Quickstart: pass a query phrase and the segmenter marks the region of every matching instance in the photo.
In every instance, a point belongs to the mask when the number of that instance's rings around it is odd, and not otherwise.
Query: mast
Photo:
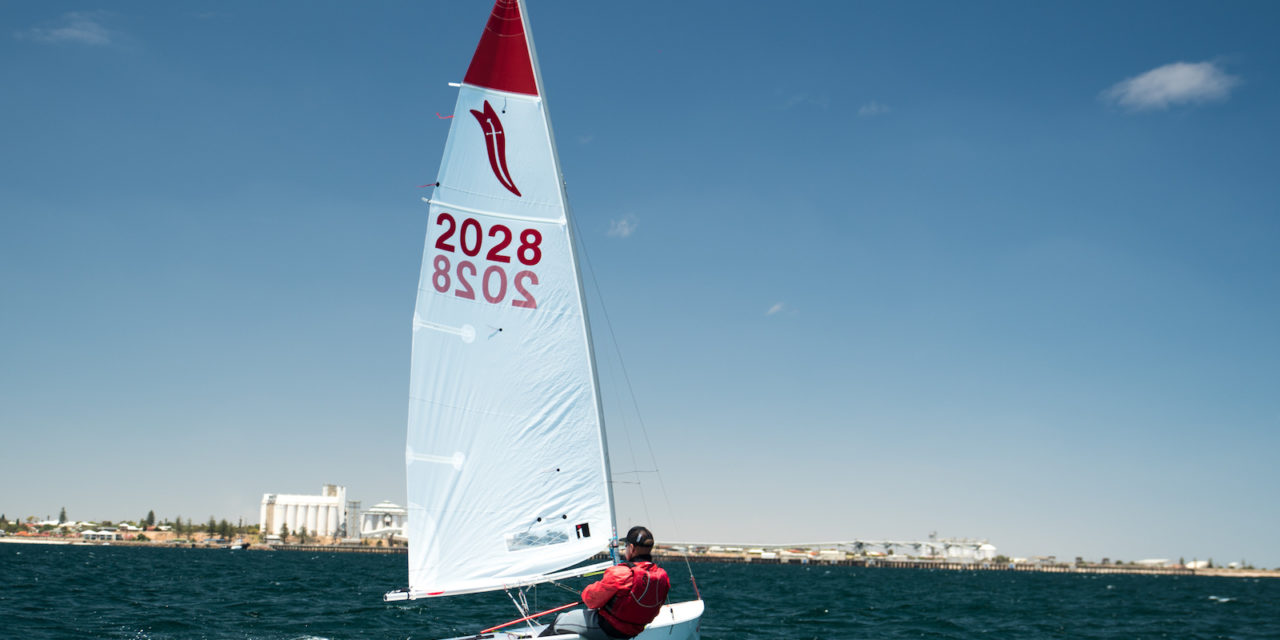
[[[616,547],[612,544],[617,538],[617,525],[610,460],[594,345],[579,259],[571,206],[569,202],[550,115],[549,105],[544,87],[525,0],[517,0],[534,76],[537,93],[542,101],[543,118],[546,124],[554,166],[565,216],[573,267],[586,338],[602,455],[602,463],[607,491],[611,531],[610,540],[610,551],[616,560]]]

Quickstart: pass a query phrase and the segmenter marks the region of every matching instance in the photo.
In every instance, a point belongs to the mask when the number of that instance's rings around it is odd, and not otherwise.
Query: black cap
[[[646,527],[640,526],[634,526],[628,532],[623,541],[627,544],[631,544],[640,547],[652,547],[654,543],[654,539],[653,535]]]

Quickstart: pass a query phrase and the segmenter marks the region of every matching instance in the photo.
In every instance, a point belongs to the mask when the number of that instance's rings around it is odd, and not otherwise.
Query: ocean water
[[[405,556],[393,555],[1,544],[0,549],[0,628],[4,638],[267,639],[439,638],[470,634],[518,616],[504,593],[390,604],[381,602],[383,592],[405,585]],[[836,638],[1280,638],[1280,580],[1173,576],[1052,574],[837,567],[809,565],[692,564],[707,609],[701,629],[706,639]],[[586,579],[542,587],[528,595],[538,611],[571,601]],[[673,579],[673,601],[693,597],[684,563],[666,562]]]

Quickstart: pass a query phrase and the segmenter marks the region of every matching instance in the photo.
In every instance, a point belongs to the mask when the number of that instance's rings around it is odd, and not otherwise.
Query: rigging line
[[[515,606],[520,616],[526,616],[530,613],[526,606],[522,606],[521,602],[518,602],[514,596],[512,596],[510,589],[504,589],[504,591]],[[525,600],[522,592],[521,594],[521,600]]]
[[[568,586],[555,581],[550,581],[547,583],[556,587],[571,593],[579,594],[578,590]]]
[[[579,242],[595,290],[600,303],[602,312],[619,364],[641,431],[650,455],[650,460],[654,465],[661,493],[666,504],[673,530],[678,528],[669,496],[661,473],[656,472],[657,462],[638,403],[635,393],[627,372],[603,295],[590,262],[590,257],[584,242]],[[696,594],[700,598],[691,564],[686,553],[682,555]],[[647,503],[641,490],[641,499],[647,519],[649,516]],[[673,531],[673,539],[679,539],[679,531]],[[577,230],[577,218],[570,218]],[[634,462],[634,452],[632,452],[633,467],[638,467]],[[578,238],[585,237],[578,229]],[[628,444],[630,449],[630,439],[628,434]]]
[[[625,384],[632,399],[632,404],[638,408],[630,381],[625,368],[609,314],[603,297],[603,293],[598,283],[585,241],[577,242],[582,251],[583,260],[601,308],[606,326]],[[636,452],[630,437],[630,430],[625,412],[620,411],[619,414],[623,422],[623,435],[626,440],[633,468],[639,468],[636,458]],[[652,519],[643,490],[639,494],[646,521],[652,523]],[[566,216],[571,220],[578,238],[586,239],[577,223],[576,217]],[[637,409],[637,418],[643,433],[644,427],[643,421]],[[607,479],[613,484],[613,477]],[[656,461],[651,456],[651,460],[656,465]]]

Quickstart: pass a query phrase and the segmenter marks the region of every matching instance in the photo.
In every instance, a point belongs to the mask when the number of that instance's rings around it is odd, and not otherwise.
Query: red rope
[[[574,602],[551,609],[508,622],[486,629],[480,632],[482,634],[488,633],[507,626],[522,622],[548,614],[553,613],[576,606],[580,603]]]

